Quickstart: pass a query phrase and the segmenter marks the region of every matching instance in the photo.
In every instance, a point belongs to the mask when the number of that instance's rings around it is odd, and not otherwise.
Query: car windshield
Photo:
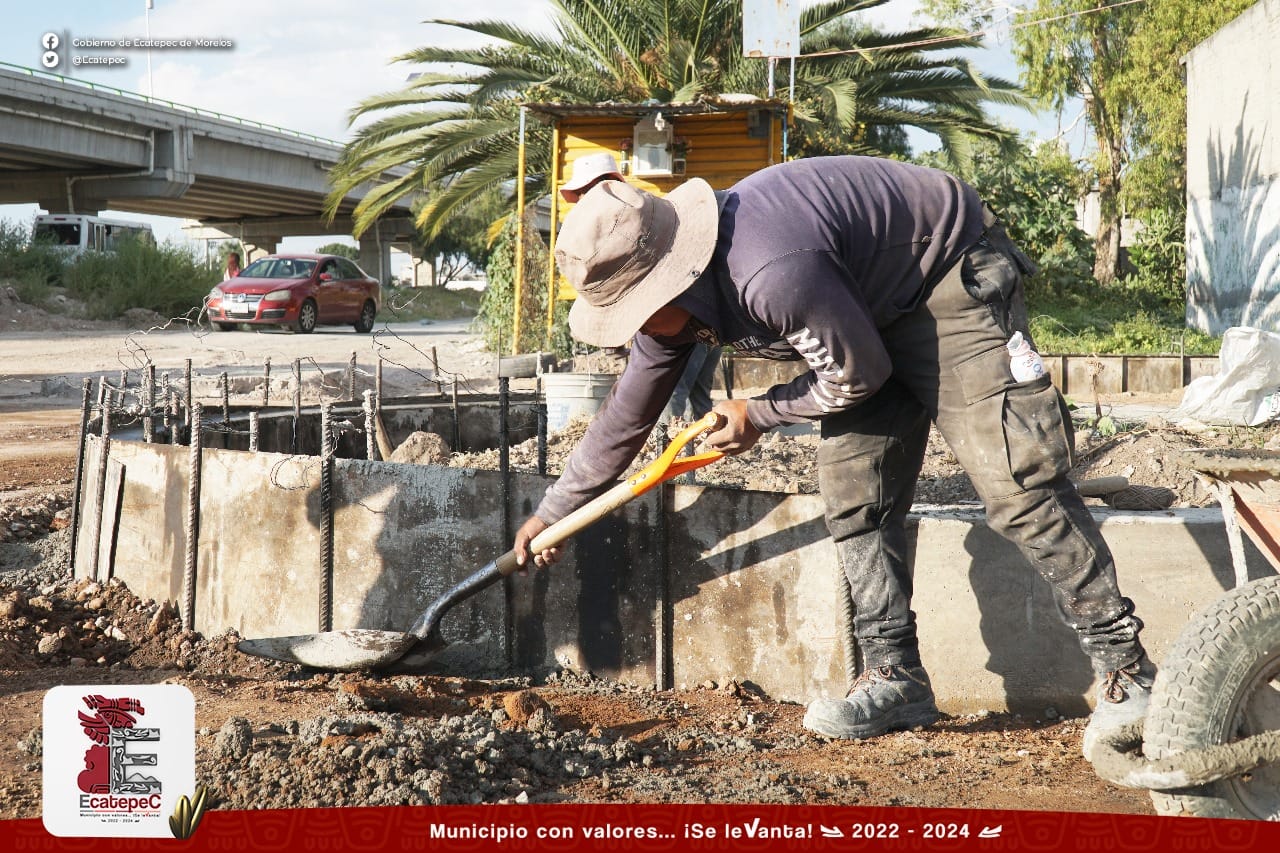
[[[241,271],[240,276],[246,278],[264,278],[285,279],[306,278],[311,275],[315,267],[315,261],[306,259],[274,258],[263,258],[252,263]]]

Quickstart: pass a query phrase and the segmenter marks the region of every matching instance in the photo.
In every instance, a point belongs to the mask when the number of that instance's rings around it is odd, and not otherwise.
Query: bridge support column
[[[359,254],[358,263],[361,268],[381,284],[385,285],[394,278],[390,260],[391,242],[384,239],[380,241],[376,235],[367,232],[359,238]]]
[[[407,240],[398,240],[390,246],[394,250],[409,255],[410,261],[410,276],[408,284],[412,287],[422,287],[434,285],[434,268],[429,259],[423,257],[415,252],[419,250],[414,242]],[[392,270],[391,275],[398,277],[399,270]]]
[[[411,260],[413,287],[435,286],[435,267],[431,258],[418,254],[416,247],[411,244],[408,250]]]
[[[272,236],[247,236],[242,238],[246,257],[241,260],[244,265],[253,261],[276,252],[281,238]]]

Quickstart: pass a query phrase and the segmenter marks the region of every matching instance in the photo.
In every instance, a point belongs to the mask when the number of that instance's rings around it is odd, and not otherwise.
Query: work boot
[[[827,737],[849,739],[870,738],[891,731],[930,725],[939,718],[929,678],[922,666],[885,665],[868,669],[859,675],[844,699],[817,699],[810,703],[803,721],[804,727]]]
[[[1145,720],[1150,700],[1151,691],[1157,668],[1144,654],[1139,660],[1113,671],[1105,673],[1099,686],[1096,704],[1083,735],[1083,755],[1092,762],[1091,753],[1098,741],[1128,725]]]

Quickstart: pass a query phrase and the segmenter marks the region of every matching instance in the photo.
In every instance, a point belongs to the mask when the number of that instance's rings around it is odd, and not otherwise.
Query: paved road
[[[349,329],[320,329],[306,336],[278,330],[215,332],[184,327],[136,331],[12,332],[0,335],[0,399],[55,395],[78,397],[82,377],[118,377],[120,370],[131,370],[131,383],[138,382],[138,372],[149,362],[156,365],[157,374],[181,375],[189,357],[197,374],[212,375],[224,370],[231,376],[261,376],[269,357],[273,380],[288,377],[293,360],[301,359],[304,379],[345,370],[354,352],[358,370],[372,376],[380,357],[384,362],[384,381],[392,394],[434,389],[433,350],[441,381],[450,385],[455,374],[466,391],[493,387],[497,359],[484,349],[480,336],[469,331],[470,320],[378,325],[373,334],[359,334]]]

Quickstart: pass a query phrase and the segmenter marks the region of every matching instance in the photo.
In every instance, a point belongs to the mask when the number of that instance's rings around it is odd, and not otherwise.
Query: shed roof
[[[761,98],[751,95],[722,95],[717,97],[688,102],[664,103],[654,101],[637,103],[608,101],[594,104],[528,103],[523,105],[533,113],[559,119],[571,117],[613,116],[643,117],[658,112],[673,116],[708,114],[726,114],[747,112],[764,109],[773,112],[787,112],[789,105],[785,100]]]

